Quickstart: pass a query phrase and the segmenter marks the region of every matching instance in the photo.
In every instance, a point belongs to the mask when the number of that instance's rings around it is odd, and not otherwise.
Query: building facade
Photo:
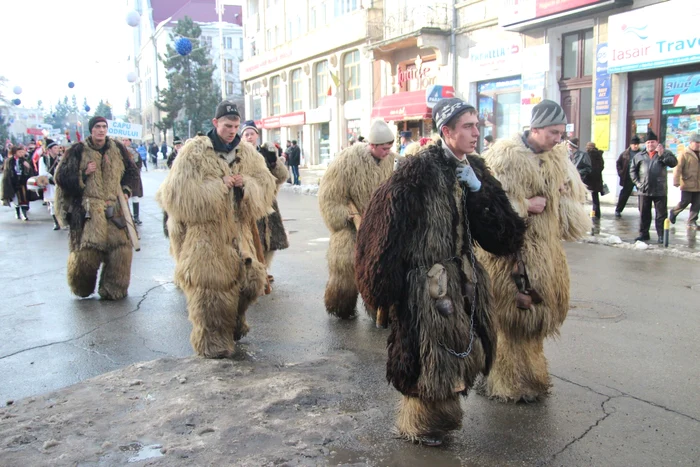
[[[456,95],[474,104],[479,114],[481,134],[502,138],[528,128],[532,107],[545,98],[560,102],[568,115],[567,136],[578,137],[583,144],[591,140],[605,151],[605,180],[615,196],[616,177],[615,162],[633,134],[643,134],[650,127],[676,152],[696,124],[700,91],[700,45],[693,28],[700,11],[691,0],[489,0],[421,2],[412,0],[248,0],[244,4],[244,60],[241,67],[249,116],[261,124],[264,139],[281,142],[296,138],[302,145],[307,165],[325,164],[352,139],[367,132],[372,118],[384,118],[398,131],[410,130],[415,138],[431,133],[430,107],[436,98]]]
[[[200,43],[207,47],[210,60],[216,67],[212,79],[222,90],[225,98],[244,106],[243,91],[239,67],[243,54],[242,11],[241,6],[225,5],[220,39],[220,30],[216,8],[216,0],[128,0],[129,8],[138,12],[142,19],[133,32],[133,43],[134,47],[133,66],[137,79],[132,86],[132,109],[130,116],[134,121],[143,125],[144,139],[160,142],[162,137],[155,125],[160,121],[161,115],[155,104],[157,97],[157,89],[167,88],[167,71],[158,57],[167,55],[167,45],[172,43],[170,36],[178,20],[188,16],[201,27]],[[224,80],[220,79],[224,72]]]

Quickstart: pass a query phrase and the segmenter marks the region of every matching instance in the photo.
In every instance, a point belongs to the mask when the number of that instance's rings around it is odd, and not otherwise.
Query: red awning
[[[432,112],[427,106],[425,89],[416,91],[402,92],[381,98],[375,105],[372,110],[371,118],[381,118],[387,121],[399,121],[403,120],[431,118]]]

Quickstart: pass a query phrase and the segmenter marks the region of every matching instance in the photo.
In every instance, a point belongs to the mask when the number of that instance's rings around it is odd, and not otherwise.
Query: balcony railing
[[[436,29],[444,31],[448,31],[452,28],[451,21],[451,8],[444,4],[428,5],[402,9],[397,13],[387,15],[383,21],[368,21],[368,29],[370,40],[386,41],[419,32],[424,29]]]

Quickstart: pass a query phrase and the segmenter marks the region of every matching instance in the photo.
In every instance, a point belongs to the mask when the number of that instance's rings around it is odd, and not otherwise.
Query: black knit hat
[[[88,125],[90,134],[95,125],[98,123],[103,122],[107,125],[107,119],[101,116],[95,116],[90,119]]]
[[[224,101],[219,103],[216,110],[215,116],[216,120],[225,116],[232,116],[240,118],[240,114],[237,108],[236,104],[230,101]]]
[[[259,134],[259,131],[254,121],[252,120],[246,120],[241,126],[240,131],[241,135],[246,129],[252,129],[257,133]]]
[[[58,145],[55,141],[49,138],[45,138],[44,143],[45,141],[46,149],[49,149],[53,147]]]
[[[638,135],[634,135],[630,140],[630,144],[641,144],[641,140]]]
[[[654,141],[658,141],[658,138],[651,128],[648,128],[645,139],[645,141],[649,141],[653,140]]]

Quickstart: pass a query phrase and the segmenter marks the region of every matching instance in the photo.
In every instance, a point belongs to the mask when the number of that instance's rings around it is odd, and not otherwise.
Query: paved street
[[[554,384],[551,396],[541,403],[528,405],[503,405],[473,394],[466,400],[464,426],[443,449],[426,449],[394,439],[390,431],[397,394],[384,380],[386,330],[377,330],[363,312],[351,323],[328,318],[322,305],[328,233],[320,217],[316,197],[283,191],[278,198],[292,247],[277,255],[273,266],[274,290],[249,310],[250,333],[242,342],[236,376],[221,376],[222,363],[180,358],[191,356],[185,299],[172,283],[173,264],[161,228],[161,215],[152,198],[165,171],[143,172],[146,196],[142,203],[141,251],[134,255],[129,298],[119,302],[104,302],[94,298],[79,300],[71,296],[66,283],[67,231],[52,232],[50,218],[40,203],[33,203],[28,224],[15,220],[11,209],[0,208],[0,277],[5,285],[2,295],[3,338],[0,343],[0,402],[14,401],[0,417],[0,465],[39,464],[60,465],[73,457],[51,458],[51,443],[24,451],[22,438],[8,436],[18,419],[39,420],[64,409],[37,407],[39,402],[67,400],[110,381],[127,385],[140,370],[137,385],[165,386],[170,376],[188,371],[213,371],[223,394],[245,394],[246,385],[258,377],[260,384],[249,391],[266,395],[279,386],[291,388],[290,380],[274,379],[294,373],[314,393],[313,403],[302,401],[289,413],[289,403],[269,404],[245,421],[238,433],[202,441],[178,460],[167,454],[148,465],[222,465],[288,465],[490,465],[585,465],[618,466],[695,465],[700,459],[700,400],[698,394],[700,318],[700,261],[586,243],[567,244],[572,279],[572,307],[559,339],[546,342],[546,351]],[[314,415],[328,435],[311,456],[312,441],[292,443],[256,428],[261,417],[303,440]],[[167,439],[169,428],[144,430],[121,408],[95,418],[107,418],[114,433],[134,433],[109,445],[127,444],[143,430]],[[66,431],[54,435],[64,456],[76,456],[86,465],[115,465],[127,462],[125,457],[90,457],[87,450],[68,449]],[[603,232],[620,235],[622,222],[634,232],[637,215],[631,207],[622,221],[613,220],[611,208],[604,211]],[[98,446],[105,440],[88,432],[85,443]],[[698,248],[686,237],[682,250],[693,255]],[[149,372],[131,364],[165,358],[144,367],[159,369]],[[185,394],[162,401],[164,412]],[[322,405],[334,408],[331,414],[313,412]],[[115,369],[124,372],[86,381]],[[111,399],[100,410],[110,411]],[[62,390],[42,398],[41,394]]]

